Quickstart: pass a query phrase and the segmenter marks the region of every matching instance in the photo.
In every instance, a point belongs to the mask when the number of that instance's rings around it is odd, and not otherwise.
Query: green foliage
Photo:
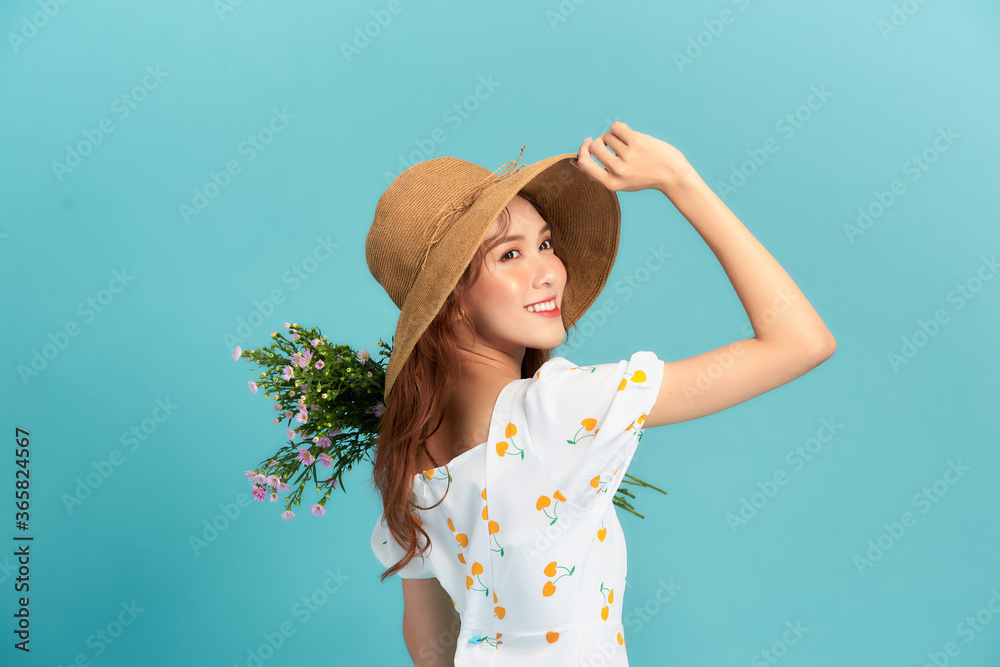
[[[342,481],[343,472],[364,459],[371,462],[370,452],[376,443],[380,419],[384,406],[385,364],[391,353],[391,346],[380,340],[380,360],[373,359],[365,349],[356,350],[347,345],[330,344],[316,327],[305,329],[296,324],[290,324],[290,340],[278,332],[271,333],[274,343],[254,350],[238,352],[233,356],[255,363],[262,369],[258,382],[250,383],[251,391],[265,390],[265,398],[274,399],[279,416],[273,420],[277,425],[284,417],[293,431],[286,445],[246,474],[253,479],[258,474],[265,478],[275,475],[283,484],[275,488],[259,484],[273,499],[277,491],[292,490],[286,501],[286,510],[300,504],[303,490],[309,482],[323,495],[316,505],[322,509],[337,485],[346,493]],[[321,480],[318,466],[332,469],[329,477]],[[332,459],[323,467],[321,459],[324,453]],[[257,488],[255,498],[262,492]]]

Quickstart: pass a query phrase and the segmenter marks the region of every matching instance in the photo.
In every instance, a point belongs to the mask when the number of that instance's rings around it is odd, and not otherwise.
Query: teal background
[[[998,254],[1000,9],[990,2],[618,2],[400,3],[391,15],[388,3],[56,2],[3,2],[0,54],[0,251],[4,452],[0,459],[0,628],[2,665],[253,665],[250,655],[285,622],[295,630],[263,665],[410,664],[401,634],[402,597],[398,576],[383,583],[368,541],[381,506],[364,470],[356,469],[320,519],[303,508],[287,523],[277,503],[235,505],[250,489],[243,473],[284,444],[283,426],[273,426],[270,401],[246,390],[256,367],[231,358],[234,336],[245,350],[265,345],[286,320],[317,327],[332,340],[371,350],[394,333],[398,311],[367,271],[363,245],[378,197],[403,164],[448,154],[495,169],[524,151],[525,162],[572,151],[616,120],[675,145],[802,289],[838,340],[835,356],[802,378],[718,415],[648,431],[630,472],[669,491],[637,496],[644,520],[619,511],[628,542],[629,572],[623,605],[628,653],[633,665],[1000,665],[1000,551],[996,333],[1000,284],[982,263]],[[711,250],[662,193],[619,193],[624,219],[617,263],[600,301],[613,300],[618,312],[558,353],[582,364],[616,361],[645,348],[673,361],[754,335],[740,302]],[[31,653],[14,651],[14,439],[17,426],[31,433]],[[179,208],[232,160],[241,168],[205,209],[185,220]],[[125,460],[80,504],[68,510],[63,499],[117,449]],[[727,518],[781,470],[789,479],[735,532]],[[106,119],[114,128],[67,174],[52,167]],[[801,468],[785,455],[817,435],[825,418],[842,426]],[[844,231],[896,181],[902,193],[858,236]],[[295,116],[253,157],[239,146],[270,123],[275,108]],[[80,327],[43,369],[22,378],[34,355],[70,324]],[[938,310],[948,317],[904,364],[890,361]],[[119,97],[142,84],[148,68],[166,73],[125,116]],[[738,188],[730,178],[770,138],[776,150]],[[344,53],[375,12],[392,19],[352,55]],[[131,603],[142,610],[111,644],[97,639]],[[322,588],[333,572],[340,587],[306,615],[300,602]],[[213,521],[227,526],[197,555],[188,542]],[[338,245],[301,278],[294,273],[323,243]],[[880,539],[892,547],[866,569],[855,564]],[[120,438],[143,421],[156,427],[129,447]],[[782,635],[796,621],[809,630],[782,652]],[[656,272],[640,270],[660,246],[671,258]],[[886,531],[906,511],[915,518],[897,540]],[[938,154],[933,141],[948,127],[957,138]],[[132,276],[123,290],[107,292],[117,270]],[[175,406],[163,422],[150,421],[160,400]],[[258,311],[263,320],[237,337],[238,324]],[[914,171],[911,159],[925,152],[934,162]],[[943,482],[951,461],[969,469]],[[781,119],[798,111],[794,133]],[[936,501],[914,502],[926,487]],[[84,304],[107,295],[98,312]],[[467,101],[465,118],[448,110]]]

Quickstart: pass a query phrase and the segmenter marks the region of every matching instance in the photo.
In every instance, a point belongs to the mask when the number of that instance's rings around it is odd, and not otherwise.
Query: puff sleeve
[[[384,521],[384,513],[380,513],[371,537],[371,547],[376,557],[385,568],[389,568],[403,558],[405,552],[394,539]],[[430,551],[428,550],[423,556],[417,555],[405,566],[395,573],[402,578],[411,579],[419,579],[432,578],[436,576],[431,569],[428,558]]]
[[[585,508],[611,502],[622,481],[639,443],[648,413],[656,402],[663,375],[663,362],[652,351],[638,351],[627,360],[590,366],[578,366],[563,357],[551,358],[528,388],[525,397],[526,419],[531,431],[531,442],[542,467],[555,487],[572,503]]]

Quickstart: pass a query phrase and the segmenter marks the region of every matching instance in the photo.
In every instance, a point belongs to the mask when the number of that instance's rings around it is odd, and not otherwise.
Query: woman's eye
[[[508,259],[513,259],[510,257],[511,253],[517,252],[519,253],[520,251],[516,249],[512,249],[500,257],[500,262],[508,261]],[[551,245],[546,249],[554,249],[553,243],[553,239],[550,238],[545,240],[542,244],[543,246],[547,243]]]

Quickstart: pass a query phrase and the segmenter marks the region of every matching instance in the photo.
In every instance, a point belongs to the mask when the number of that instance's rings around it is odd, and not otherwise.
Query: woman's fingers
[[[626,123],[620,121],[616,121],[609,127],[609,133],[616,136],[618,138],[626,145],[630,145],[632,143],[634,132]]]
[[[608,132],[595,139],[589,138],[581,145],[576,164],[591,180],[612,191],[634,191],[659,187],[676,181],[678,175],[693,169],[678,149],[662,140],[633,130],[623,122],[615,121]],[[596,159],[599,164],[594,164],[590,158]]]
[[[582,171],[587,177],[596,182],[601,183],[595,177],[595,172],[599,170],[593,163],[591,159],[590,147],[593,139],[589,136],[581,145],[576,160],[570,161],[574,166]]]
[[[613,150],[619,157],[624,157],[623,154],[628,148],[625,142],[614,133],[610,131],[601,136],[607,146]]]
[[[615,157],[607,147],[601,136],[599,136],[593,140],[589,147],[589,150],[592,156],[598,160],[605,168],[607,168],[611,159]]]
[[[579,168],[589,154],[587,148],[588,142],[592,139],[589,137],[585,139],[578,150],[577,159],[571,160],[571,164]]]

